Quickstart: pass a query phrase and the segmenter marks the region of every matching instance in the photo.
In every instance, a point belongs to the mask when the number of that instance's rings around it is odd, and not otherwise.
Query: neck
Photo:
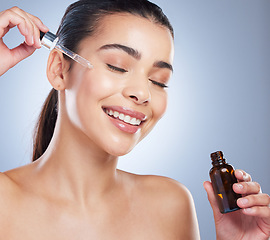
[[[39,178],[45,182],[50,190],[76,201],[89,202],[90,198],[99,197],[113,188],[117,181],[117,176],[116,167],[118,158],[109,154],[101,149],[84,134],[77,129],[72,128],[69,123],[65,123],[59,118],[57,121],[53,137],[48,148],[42,157],[36,161]]]

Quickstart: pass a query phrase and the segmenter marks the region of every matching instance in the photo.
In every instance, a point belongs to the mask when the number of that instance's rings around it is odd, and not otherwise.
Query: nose
[[[125,97],[130,99],[137,104],[145,104],[149,103],[151,99],[151,95],[149,87],[149,81],[144,79],[142,80],[134,81],[130,82],[125,86],[123,90],[123,94]]]

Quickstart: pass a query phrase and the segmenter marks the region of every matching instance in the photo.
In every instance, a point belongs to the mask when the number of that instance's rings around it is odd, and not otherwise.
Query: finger
[[[3,63],[1,60],[0,69],[0,76],[2,75],[12,67],[25,58],[31,55],[35,50],[35,48],[27,45],[28,44],[24,43],[11,50],[6,47],[5,47],[4,43],[1,47],[1,53],[3,53],[3,55],[6,55],[5,61]],[[2,41],[2,39],[0,39],[0,44]]]
[[[270,203],[270,198],[268,194],[257,194],[255,195],[249,195],[245,197],[241,198],[240,197],[237,201],[238,206],[241,208],[250,208],[256,206],[264,206],[268,207]]]
[[[48,32],[48,28],[36,17],[32,15],[27,13],[21,9],[17,7],[13,7],[13,8],[7,10],[3,12],[0,16],[1,20],[0,27],[0,29],[2,25],[2,35],[0,32],[0,37],[2,37],[8,32],[10,28],[15,26],[17,25],[19,30],[24,37],[25,35],[25,41],[29,46],[33,46],[37,48],[41,47],[39,36],[40,38],[40,30],[44,32]]]
[[[49,30],[41,21],[41,20],[34,16],[28,13],[26,13],[30,19],[31,19],[34,24],[34,46],[38,48],[41,48],[40,35],[40,31],[45,32],[47,32]]]
[[[213,210],[213,214],[215,219],[218,220],[222,217],[222,215],[219,210],[218,204],[216,200],[212,185],[212,183],[208,181],[205,181],[203,184],[204,187],[207,193],[208,199],[211,206]]]
[[[26,58],[34,53],[35,49],[36,48],[32,46],[28,46],[26,43],[22,43],[22,44],[18,46],[11,50],[11,52],[13,56],[13,62],[12,62],[10,67],[12,67],[16,65],[19,62]]]
[[[261,193],[261,188],[259,183],[255,182],[238,182],[240,183],[233,184],[233,189],[236,193],[244,195],[256,194]]]
[[[26,13],[26,12],[21,9],[17,7],[14,7],[10,9],[25,19],[27,31],[28,33],[25,39],[25,41],[29,46],[33,46],[35,43],[35,30],[36,26],[35,25]]]
[[[40,39],[40,30],[44,32],[46,32],[50,30],[44,25],[40,19],[33,15],[24,11],[21,9],[17,7],[15,7],[14,10],[16,13],[24,17],[24,18],[28,20],[28,21],[26,22],[30,24],[29,28],[30,26],[32,37],[33,45],[38,48],[42,47],[41,46]]]
[[[17,26],[20,32],[23,36],[27,36],[28,32],[26,25],[26,20],[22,17],[14,12],[10,9],[3,11],[0,15],[0,38],[1,38],[7,33],[9,29],[15,26]]]
[[[237,177],[238,181],[243,182],[252,181],[252,179],[250,175],[244,171],[239,169],[238,169],[234,172],[236,179]]]
[[[45,25],[44,24],[39,18],[29,13],[26,13],[29,17],[37,26],[40,30],[44,32],[48,32],[49,30],[49,28]]]
[[[32,27],[28,20],[22,15],[20,13],[19,15],[16,7],[13,7],[13,8],[6,10],[0,14],[0,37],[2,38],[9,30],[9,29],[14,27],[17,26],[20,32],[25,38],[25,42],[29,45],[33,45],[33,38]]]
[[[269,207],[265,207],[257,206],[255,207],[254,207],[242,209],[242,211],[245,215],[254,216],[261,218],[264,218],[266,223],[267,221],[270,225],[270,209]]]

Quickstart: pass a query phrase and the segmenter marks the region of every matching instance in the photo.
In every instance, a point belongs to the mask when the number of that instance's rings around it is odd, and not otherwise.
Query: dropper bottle
[[[227,161],[223,158],[223,154],[222,151],[219,151],[211,153],[210,157],[211,157],[213,167],[210,169],[209,173],[211,180],[216,199],[221,213],[226,213],[234,211],[240,209],[236,203],[237,199],[241,197],[241,195],[234,192],[232,188],[233,184],[238,182],[234,174],[234,170],[233,166],[225,162]]]
[[[45,47],[49,49],[50,51],[55,48],[56,49],[58,50],[69,57],[83,66],[87,68],[93,68],[92,64],[87,60],[79,55],[68,49],[59,43],[59,38],[54,34],[50,32],[45,33],[40,31],[40,36],[41,44]]]

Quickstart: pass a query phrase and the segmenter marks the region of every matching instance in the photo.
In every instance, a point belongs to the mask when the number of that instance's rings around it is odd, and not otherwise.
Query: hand
[[[268,240],[270,236],[270,199],[269,195],[261,193],[261,188],[259,184],[251,181],[251,176],[242,170],[236,170],[235,175],[239,182],[239,183],[233,185],[233,190],[237,193],[242,194],[242,198],[239,198],[237,201],[238,206],[243,209],[237,211],[225,214],[220,214],[218,206],[214,194],[213,190],[212,185],[209,181],[204,182],[204,187],[207,192],[208,199],[212,207],[215,221],[217,240],[256,240]]]
[[[41,47],[40,40],[39,41],[40,34],[39,30],[46,32],[48,31],[48,28],[36,17],[22,10],[17,7],[13,7],[13,8],[0,12],[0,76],[2,75],[11,68],[19,62],[32,54],[36,49]],[[15,26],[17,26],[20,32],[25,38],[25,42],[18,46],[13,49],[9,49],[3,42],[3,38],[8,31]]]

